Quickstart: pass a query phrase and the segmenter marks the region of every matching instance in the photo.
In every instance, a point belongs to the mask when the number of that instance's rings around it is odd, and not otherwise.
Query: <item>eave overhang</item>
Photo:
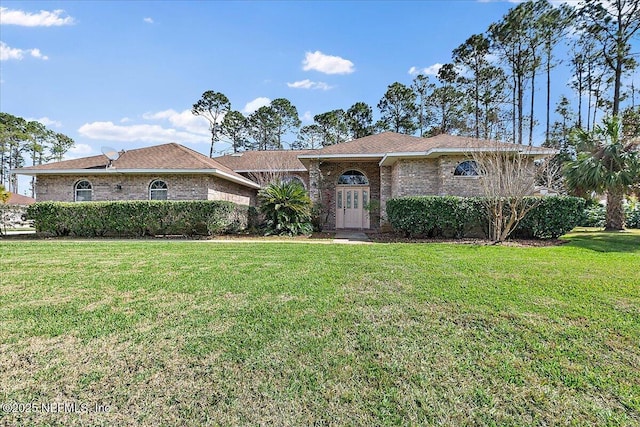
[[[385,154],[379,164],[380,167],[385,166],[390,166],[399,160],[404,159],[411,159],[434,158],[440,157],[446,155],[469,155],[475,152],[491,152],[495,151],[520,153],[535,158],[540,158],[558,153],[552,149],[543,149],[527,150],[516,147],[512,148],[508,147],[496,149],[496,148],[479,147],[477,148],[436,148],[423,152],[398,152]]]
[[[171,174],[186,175],[190,174],[199,175],[211,175],[255,189],[261,189],[260,185],[246,178],[235,176],[226,172],[213,168],[207,169],[123,169],[111,167],[112,168],[82,169],[28,169],[22,168],[9,171],[16,174],[29,176],[48,175],[79,175],[83,176],[90,175],[164,175]]]

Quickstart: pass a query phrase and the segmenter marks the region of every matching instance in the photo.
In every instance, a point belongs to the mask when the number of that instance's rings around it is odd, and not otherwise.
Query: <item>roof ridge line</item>
[[[211,168],[218,169],[214,164],[208,162],[213,159],[206,157],[205,155],[187,147],[175,142],[172,142],[168,144],[172,144],[193,158]],[[206,160],[202,158],[205,157]]]

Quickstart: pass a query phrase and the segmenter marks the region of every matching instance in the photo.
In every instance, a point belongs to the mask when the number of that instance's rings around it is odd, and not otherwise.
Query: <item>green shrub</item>
[[[451,196],[417,196],[392,199],[387,202],[387,216],[392,227],[408,236],[439,237],[443,236],[454,237],[461,237],[464,233],[465,228],[476,215],[476,205],[469,200]]]
[[[631,200],[625,207],[626,228],[631,228],[640,229],[640,201],[636,200]]]
[[[545,197],[538,200],[539,202],[525,217],[520,223],[514,232],[516,236],[531,237],[539,239],[547,239],[556,238],[570,231],[582,221],[585,202],[583,198],[558,196],[556,197]]]
[[[258,194],[258,199],[260,203],[260,211],[266,216],[266,234],[288,235],[309,234],[312,232],[313,228],[311,221],[311,202],[304,188],[298,182],[292,181],[290,182],[275,182],[263,189]]]
[[[249,212],[249,207],[236,205],[225,201],[115,201],[111,202],[86,202],[80,203],[42,202],[29,206],[28,217],[35,221],[36,230],[59,236],[99,237],[104,236],[133,237],[164,235],[210,235],[243,229],[247,226]]]
[[[587,227],[604,227],[606,215],[606,208],[598,203],[592,203],[587,206],[584,211],[582,219],[579,224],[580,226]]]
[[[465,198],[449,196],[418,196],[392,199],[387,202],[387,216],[392,227],[408,236],[441,237],[462,237],[473,236],[480,231],[487,237],[489,228],[489,219],[483,197]],[[581,219],[585,200],[573,197],[558,197],[536,198],[531,197],[529,202],[538,204],[532,209],[515,230],[515,236],[544,239],[555,238],[573,229]]]

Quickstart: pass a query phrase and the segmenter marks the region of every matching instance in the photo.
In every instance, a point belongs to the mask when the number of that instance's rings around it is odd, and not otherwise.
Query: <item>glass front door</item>
[[[338,187],[336,190],[336,228],[346,228],[369,229],[369,213],[366,208],[369,202],[369,187]]]

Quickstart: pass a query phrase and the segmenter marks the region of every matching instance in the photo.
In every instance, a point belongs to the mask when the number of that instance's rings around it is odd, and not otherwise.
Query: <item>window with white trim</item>
[[[454,172],[454,176],[479,176],[478,169],[478,164],[474,161],[463,161],[457,166]]]
[[[87,180],[81,180],[76,183],[74,187],[74,193],[75,201],[78,202],[88,201],[92,201],[92,184]]]
[[[168,187],[165,181],[159,180],[155,180],[150,183],[149,189],[149,200],[167,200]]]
[[[348,170],[341,175],[338,180],[338,185],[367,185],[369,184],[368,180],[365,175],[361,172],[356,170]]]

